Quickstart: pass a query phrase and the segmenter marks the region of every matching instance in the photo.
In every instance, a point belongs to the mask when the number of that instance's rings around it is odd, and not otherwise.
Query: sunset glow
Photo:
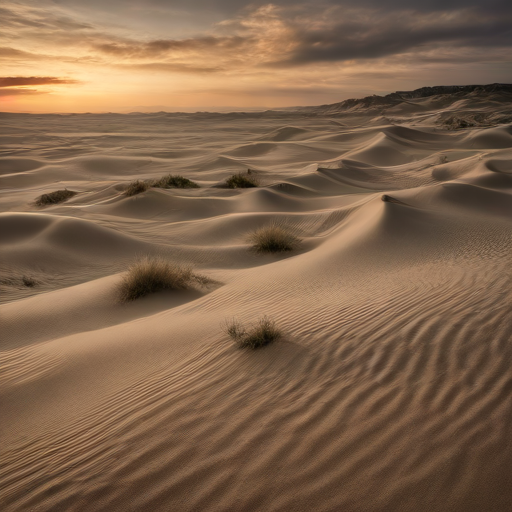
[[[294,2],[285,1],[244,3],[227,0],[190,2],[161,0],[99,1],[26,1],[5,1],[0,11],[2,22],[0,49],[2,76],[0,83],[0,110],[18,112],[92,112],[144,110],[194,110],[236,107],[245,108],[269,108],[330,103],[349,98],[432,85],[508,82],[512,79],[512,14],[508,2],[408,2],[396,0],[383,4],[373,0],[356,1]]]

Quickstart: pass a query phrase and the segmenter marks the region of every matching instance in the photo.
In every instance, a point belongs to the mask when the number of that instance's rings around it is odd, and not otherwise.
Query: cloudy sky
[[[427,85],[480,84],[498,82],[512,83],[512,2],[508,0],[276,0],[272,2],[232,0],[5,0],[0,5],[0,110],[43,112],[127,111],[147,107],[174,110],[220,109],[224,107],[256,108],[333,103],[347,98],[412,89]]]

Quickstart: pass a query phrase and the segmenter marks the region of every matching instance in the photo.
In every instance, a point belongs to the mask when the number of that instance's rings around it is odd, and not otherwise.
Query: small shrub
[[[241,323],[235,319],[226,322],[224,326],[224,330],[228,336],[232,339],[239,348],[244,348],[257,349],[276,341],[282,337],[282,332],[276,325],[275,321],[265,316],[255,324],[247,328]]]
[[[10,286],[20,288],[18,287],[23,286],[31,288],[36,286],[40,283],[31,277],[25,276],[13,276],[15,277],[9,276],[11,277],[0,277],[0,285]]]
[[[250,169],[245,173],[240,172],[226,179],[226,186],[229,188],[251,188],[259,186],[259,181],[253,174]]]
[[[122,302],[131,301],[155,292],[163,290],[182,290],[190,288],[196,283],[203,286],[215,282],[205,276],[195,274],[190,267],[171,262],[159,257],[152,257],[146,256],[134,263],[128,270],[119,286],[119,295]]]
[[[59,190],[46,194],[41,195],[36,201],[36,206],[46,206],[56,204],[63,202],[76,195],[78,192],[68,190],[64,188],[63,190]]]
[[[273,253],[291,251],[300,245],[301,239],[294,235],[290,229],[285,226],[274,223],[271,224],[260,228],[255,231],[250,235],[249,239],[252,244],[252,249],[260,253]]]
[[[124,193],[127,196],[133,196],[141,193],[146,191],[150,187],[149,183],[139,180],[137,180],[130,183]]]
[[[198,184],[180,175],[174,175],[170,174],[159,179],[154,181],[151,186],[157,188],[199,188]]]
[[[22,281],[24,286],[29,287],[33,287],[37,285],[37,281],[34,279],[28,276],[22,276]]]

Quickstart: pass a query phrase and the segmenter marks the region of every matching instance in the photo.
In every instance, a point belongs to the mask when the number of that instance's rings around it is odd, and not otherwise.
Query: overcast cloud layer
[[[8,110],[29,110],[47,94],[46,104],[57,110],[76,110],[77,103],[87,104],[89,110],[105,110],[109,99],[113,110],[123,105],[149,105],[154,102],[178,108],[211,105],[267,106],[322,103],[341,100],[347,97],[430,85],[502,82],[512,82],[512,7],[509,1],[432,1],[428,2],[357,0],[313,2],[243,2],[231,0],[215,1],[118,0],[58,1],[41,0],[36,2],[3,2],[1,9],[0,59],[4,77],[0,79],[0,95]]]

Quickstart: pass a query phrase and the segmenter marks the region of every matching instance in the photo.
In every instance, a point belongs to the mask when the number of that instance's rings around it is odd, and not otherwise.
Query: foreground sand
[[[3,115],[0,192],[1,392],[1,506],[4,511],[209,511],[509,511],[512,503],[512,125],[448,131],[435,126],[440,107],[422,105],[421,114],[399,112],[395,118],[358,114],[333,118],[289,113],[213,115],[99,115],[53,116]],[[116,301],[116,286],[128,264],[140,254],[158,254],[193,263],[195,268],[221,283],[209,289],[159,293],[126,305]],[[236,349],[221,331],[222,320],[235,316],[250,322],[266,314],[272,316],[286,333],[283,341],[254,353]],[[274,219],[292,225],[304,240],[299,250],[283,256],[259,255],[248,250],[247,234]],[[121,194],[129,180],[161,177],[171,171],[198,181],[202,188],[187,191],[152,189],[131,199]],[[249,168],[257,170],[263,187],[234,191],[216,187],[230,174]],[[40,209],[32,203],[37,196],[64,187],[81,192],[64,204]],[[22,284],[24,275],[38,283],[32,287]],[[381,200],[385,193],[397,202]]]

